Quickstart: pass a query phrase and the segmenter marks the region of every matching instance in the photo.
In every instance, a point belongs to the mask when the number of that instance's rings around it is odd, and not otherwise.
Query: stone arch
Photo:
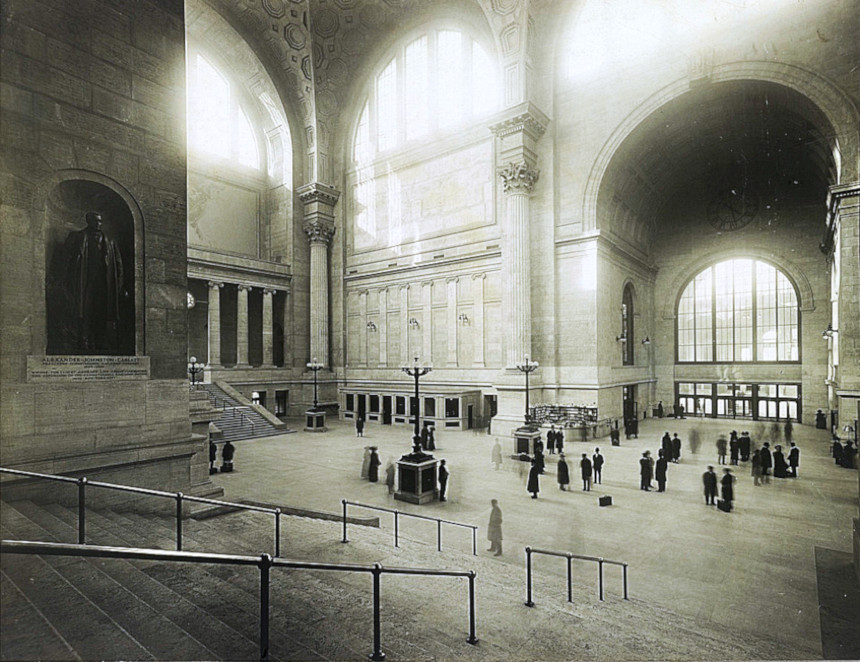
[[[33,343],[34,351],[46,351],[48,344],[48,278],[53,252],[60,240],[68,231],[80,229],[84,221],[83,213],[88,205],[99,205],[99,193],[104,193],[101,200],[110,207],[120,209],[118,205],[125,206],[131,225],[128,229],[128,236],[133,245],[129,249],[130,264],[124,264],[124,270],[131,280],[128,324],[132,327],[129,332],[133,348],[120,354],[141,356],[145,354],[145,219],[136,199],[127,189],[113,179],[102,174],[82,169],[63,169],[55,172],[41,181],[36,187],[33,199],[34,218],[38,237],[36,263],[45,266],[44,276],[35,286],[39,294],[36,309],[42,320]],[[59,216],[65,213],[76,216],[64,219]],[[64,190],[71,191],[72,200]]]
[[[678,302],[685,286],[698,273],[710,266],[729,259],[747,258],[761,260],[769,263],[784,273],[794,287],[798,297],[798,304],[800,312],[811,312],[815,310],[815,305],[812,288],[802,269],[792,262],[780,256],[775,256],[772,251],[762,248],[751,247],[743,249],[729,249],[714,253],[710,253],[688,264],[678,272],[672,280],[669,290],[671,294],[663,305],[662,318],[667,320],[675,318]]]
[[[790,64],[764,61],[731,62],[716,66],[708,79],[711,84],[744,80],[769,82],[784,86],[808,98],[830,123],[839,154],[837,173],[839,181],[835,183],[856,181],[860,175],[860,130],[860,114],[849,98],[841,90],[818,74]],[[598,228],[598,197],[601,184],[613,158],[623,143],[643,121],[662,107],[690,90],[690,78],[682,78],[663,88],[633,110],[617,128],[602,147],[589,173],[583,201],[583,230],[588,232]]]

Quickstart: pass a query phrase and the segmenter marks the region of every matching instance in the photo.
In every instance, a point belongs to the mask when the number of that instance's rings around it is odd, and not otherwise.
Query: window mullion
[[[752,261],[752,272],[751,276],[752,288],[752,347],[753,351],[752,360],[757,363],[758,360],[758,343],[757,339],[758,333],[757,302],[758,297],[757,284],[757,261]]]
[[[711,270],[712,277],[711,280],[711,313],[712,349],[712,362],[717,362],[717,318],[716,295],[716,264]]]

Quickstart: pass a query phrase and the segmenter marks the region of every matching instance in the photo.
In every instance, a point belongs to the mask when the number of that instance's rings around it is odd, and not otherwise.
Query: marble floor
[[[338,513],[343,499],[480,525],[478,546],[483,555],[491,498],[498,499],[503,512],[504,556],[498,557],[500,572],[524,567],[525,545],[629,562],[631,595],[703,622],[709,621],[730,628],[740,639],[747,633],[779,640],[800,659],[823,657],[815,552],[851,553],[852,518],[858,515],[858,472],[836,467],[830,457],[827,432],[806,426],[795,426],[795,439],[802,452],[798,479],[772,479],[768,485],[754,486],[747,465],[736,467],[735,510],[729,515],[703,503],[701,475],[709,463],[718,471],[715,443],[718,434],[749,428],[755,440],[756,424],[744,421],[649,419],[642,422],[639,436],[612,448],[608,439],[587,443],[566,441],[565,450],[571,470],[571,491],[560,491],[555,479],[557,456],[549,455],[537,501],[525,491],[525,464],[509,458],[513,440],[500,438],[505,458],[498,472],[490,460],[494,438],[485,433],[440,431],[435,456],[446,459],[450,472],[448,501],[417,506],[391,499],[383,482],[372,484],[360,478],[365,445],[377,445],[383,466],[410,450],[411,429],[368,424],[364,438],[357,438],[351,422],[329,421],[329,431],[323,434],[304,432],[237,443],[236,472],[212,477],[226,489],[226,499],[242,498]],[[663,431],[677,432],[683,441],[681,463],[670,464],[666,493],[640,491],[638,457],[648,448],[655,457]],[[595,485],[590,493],[581,491],[578,462],[582,452],[592,453],[598,445],[606,459],[602,485]],[[401,520],[401,534],[435,545],[436,525],[418,520]],[[471,552],[471,539],[466,529],[444,529],[444,546]],[[535,572],[557,574],[563,588],[564,560],[541,557],[535,559]],[[607,567],[607,591],[620,591],[620,571]],[[693,426],[699,430],[702,442],[696,454],[685,443]],[[612,507],[599,507],[598,496],[606,494],[613,497]],[[392,529],[391,515],[381,514],[381,527]],[[591,565],[574,566],[577,573],[597,573]],[[372,515],[355,507],[354,514]]]

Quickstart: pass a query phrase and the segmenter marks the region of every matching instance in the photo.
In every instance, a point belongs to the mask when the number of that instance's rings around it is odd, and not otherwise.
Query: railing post
[[[472,535],[473,551],[473,555],[477,556],[477,544],[476,539],[477,541],[476,535],[477,527],[472,527]]]
[[[628,564],[623,562],[623,588],[624,600],[628,600]]]
[[[437,551],[441,552],[441,528],[442,522],[440,518],[438,521],[437,519]]]
[[[475,571],[470,571],[468,579],[469,579],[469,598],[470,620],[470,633],[467,642],[473,645],[477,644],[478,640],[476,637],[476,619],[475,596]]]
[[[85,513],[86,501],[86,491],[87,477],[82,477],[78,479],[78,544],[86,544],[86,517]]]
[[[602,557],[598,559],[599,569],[599,597],[600,601],[604,601],[604,584],[603,567],[604,561]]]
[[[567,598],[568,602],[572,602],[572,557],[571,553],[567,553],[567,590],[568,596]]]
[[[399,547],[399,513],[396,509],[394,512],[394,533],[395,547]]]
[[[379,563],[375,563],[372,571],[373,579],[373,644],[374,650],[370,656],[370,660],[379,661],[385,660],[385,655],[381,650],[380,635],[380,579],[382,572],[382,567]]]
[[[532,552],[531,548],[527,546],[525,549],[526,555],[527,579],[527,599],[524,604],[529,607],[533,607],[534,605],[532,598],[532,565],[531,556]]]
[[[183,515],[182,511],[183,505],[183,495],[181,492],[177,492],[176,497],[176,547],[177,551],[182,551],[182,525]]]
[[[276,559],[280,556],[280,520],[281,512],[280,508],[275,508],[275,550],[274,555]]]
[[[343,523],[343,534],[342,543],[348,543],[347,532],[347,500],[342,499]]]
[[[270,568],[272,564],[272,557],[265,553],[261,554],[260,566],[260,659],[264,661],[268,660],[269,652],[269,610],[270,586]]]

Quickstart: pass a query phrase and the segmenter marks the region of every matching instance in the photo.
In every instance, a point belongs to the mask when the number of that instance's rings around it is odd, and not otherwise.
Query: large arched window
[[[489,113],[497,107],[496,71],[492,61],[482,46],[475,40],[462,32],[434,27],[399,48],[376,76],[372,90],[360,116],[355,137],[353,158],[360,165],[367,164],[376,154],[399,146],[407,142],[427,137],[437,130],[453,129]]]
[[[697,362],[797,362],[799,358],[799,313],[797,295],[794,286],[784,274],[769,263],[751,259],[734,259],[718,263],[701,271],[686,286],[678,302],[677,315],[677,359],[678,363]]]
[[[634,323],[633,290],[632,285],[628,283],[625,287],[623,292],[621,313],[622,333],[622,337],[626,339],[622,344],[622,361],[623,365],[634,365]]]

